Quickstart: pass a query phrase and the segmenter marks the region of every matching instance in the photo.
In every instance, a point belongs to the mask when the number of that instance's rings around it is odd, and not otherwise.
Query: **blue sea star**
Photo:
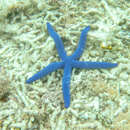
[[[47,29],[49,34],[53,39],[56,45],[57,50],[59,55],[61,59],[61,61],[59,62],[55,62],[51,63],[46,67],[42,69],[42,70],[35,74],[30,78],[27,81],[26,79],[26,83],[32,83],[32,82],[41,78],[54,71],[58,69],[64,69],[64,72],[62,82],[62,87],[64,103],[65,108],[68,108],[70,105],[70,83],[72,68],[78,68],[93,69],[112,68],[117,66],[119,64],[115,63],[103,62],[98,62],[82,61],[78,61],[78,60],[82,54],[85,47],[86,40],[87,38],[87,34],[90,29],[90,26],[88,26],[82,30],[80,38],[77,49],[75,51],[72,55],[68,56],[67,55],[65,49],[64,51],[64,46],[62,40],[58,34],[57,34],[53,28],[50,23],[47,23]]]

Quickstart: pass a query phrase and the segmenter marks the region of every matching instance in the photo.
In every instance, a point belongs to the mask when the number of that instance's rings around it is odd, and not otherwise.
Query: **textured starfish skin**
[[[79,61],[78,60],[79,58],[82,54],[85,47],[86,40],[87,38],[87,34],[90,29],[90,27],[89,26],[85,28],[82,30],[80,38],[77,49],[75,51],[71,56],[67,56],[66,53],[65,49],[64,51],[64,46],[62,41],[58,34],[57,34],[53,28],[50,23],[47,23],[47,27],[49,35],[52,37],[56,45],[57,50],[59,55],[61,59],[61,62],[55,62],[51,63],[46,67],[42,69],[42,70],[35,74],[30,78],[27,81],[26,79],[26,83],[31,83],[41,78],[54,71],[58,69],[64,69],[64,72],[62,80],[62,89],[63,93],[64,103],[65,108],[68,108],[70,105],[70,83],[72,68],[77,68],[94,69],[104,69],[116,67],[118,65],[117,63],[101,62]]]

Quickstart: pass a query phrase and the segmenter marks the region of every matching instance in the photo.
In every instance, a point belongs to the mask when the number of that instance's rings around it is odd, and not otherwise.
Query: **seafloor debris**
[[[6,101],[9,94],[10,88],[9,84],[9,80],[6,75],[3,69],[0,68],[0,101]]]

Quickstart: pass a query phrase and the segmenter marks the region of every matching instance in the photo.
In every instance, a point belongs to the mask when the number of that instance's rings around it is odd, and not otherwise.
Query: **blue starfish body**
[[[112,68],[117,66],[117,63],[101,62],[79,61],[78,60],[79,58],[82,54],[85,47],[86,40],[87,38],[87,34],[90,29],[90,27],[89,26],[85,28],[82,30],[80,38],[77,49],[75,51],[71,56],[67,56],[65,49],[64,51],[64,46],[62,41],[58,34],[57,34],[53,28],[50,23],[47,23],[47,27],[49,35],[52,37],[56,45],[57,50],[59,55],[61,59],[61,62],[55,62],[51,63],[46,67],[42,69],[42,70],[35,74],[25,82],[27,83],[31,83],[41,78],[58,69],[64,69],[64,72],[62,82],[62,89],[63,93],[64,103],[65,108],[68,108],[70,105],[70,83],[72,68],[77,68],[94,69],[100,69],[104,68],[104,69],[108,68]]]

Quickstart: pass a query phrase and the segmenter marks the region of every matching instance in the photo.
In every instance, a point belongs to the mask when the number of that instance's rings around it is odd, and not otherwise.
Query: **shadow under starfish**
[[[26,79],[26,83],[31,83],[41,78],[54,71],[58,69],[64,69],[64,72],[62,82],[62,89],[63,93],[64,103],[65,108],[68,108],[70,105],[70,83],[72,68],[76,68],[93,69],[104,69],[116,67],[118,65],[117,63],[101,62],[82,61],[78,61],[78,60],[82,54],[85,47],[86,40],[87,38],[87,34],[90,29],[90,26],[88,26],[82,30],[80,38],[77,49],[75,51],[71,56],[67,56],[62,40],[58,34],[57,34],[53,28],[50,23],[47,23],[47,29],[49,34],[53,39],[56,45],[57,50],[59,55],[61,59],[61,61],[59,62],[55,62],[51,63],[46,67],[42,69],[42,70],[35,74],[27,80]]]

